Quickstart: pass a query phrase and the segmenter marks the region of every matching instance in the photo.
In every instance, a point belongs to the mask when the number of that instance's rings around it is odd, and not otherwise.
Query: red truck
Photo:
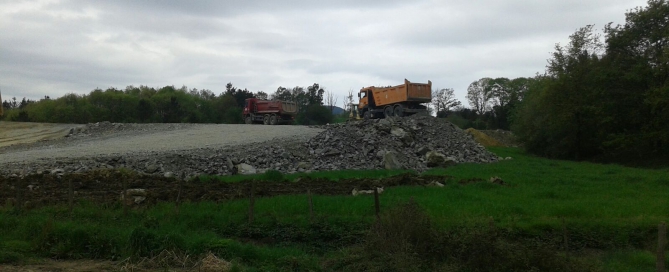
[[[292,123],[294,120],[298,112],[298,105],[294,102],[274,100],[273,101],[261,100],[254,98],[249,98],[245,100],[245,106],[243,110],[243,117],[246,124],[261,123],[268,125],[272,125]]]

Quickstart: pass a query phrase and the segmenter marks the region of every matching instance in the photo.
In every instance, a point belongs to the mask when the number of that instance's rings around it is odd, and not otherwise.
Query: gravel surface
[[[0,148],[0,166],[9,163],[28,163],[44,160],[57,160],[63,158],[94,157],[135,154],[139,155],[158,152],[201,149],[215,149],[274,140],[279,141],[284,139],[297,140],[306,140],[318,134],[322,129],[312,128],[301,126],[273,126],[234,124],[119,124],[101,123],[88,125],[86,130],[63,139],[32,144]]]

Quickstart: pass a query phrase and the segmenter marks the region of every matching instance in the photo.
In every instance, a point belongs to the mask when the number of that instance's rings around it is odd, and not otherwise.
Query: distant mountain
[[[337,106],[334,106],[332,109],[332,114],[334,115],[338,115],[346,111],[344,109]],[[327,105],[325,106],[329,108],[331,106],[327,106]]]

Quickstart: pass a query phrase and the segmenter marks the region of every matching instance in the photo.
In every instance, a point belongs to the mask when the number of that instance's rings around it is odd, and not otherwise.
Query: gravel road
[[[40,160],[57,160],[61,158],[77,158],[118,155],[137,154],[147,154],[151,152],[157,152],[181,150],[210,149],[224,148],[233,146],[274,140],[278,141],[287,140],[307,140],[319,133],[321,129],[298,126],[278,126],[223,124],[124,124],[114,126],[107,123],[107,127],[96,130],[95,125],[89,125],[90,129],[70,137],[57,140],[0,148],[0,165],[10,163],[28,163]]]

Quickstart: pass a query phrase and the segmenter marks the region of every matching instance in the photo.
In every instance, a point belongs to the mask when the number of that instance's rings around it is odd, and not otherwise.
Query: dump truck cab
[[[358,108],[358,113],[366,119],[373,118],[375,105],[373,95],[372,87],[368,87],[360,90],[358,94],[359,99]]]

